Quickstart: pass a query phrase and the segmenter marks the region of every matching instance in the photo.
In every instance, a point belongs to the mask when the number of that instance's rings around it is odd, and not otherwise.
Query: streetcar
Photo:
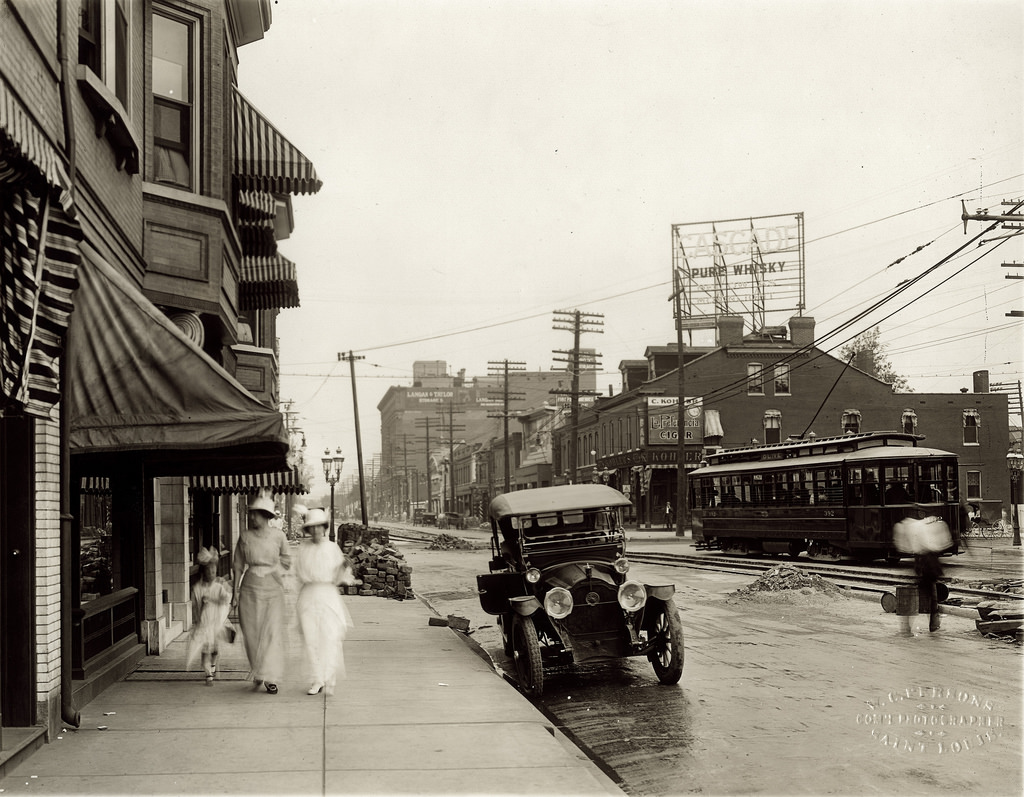
[[[923,436],[899,432],[870,432],[837,437],[794,440],[776,444],[723,450],[707,456],[705,464],[690,473],[693,536],[697,546],[741,554],[781,553],[796,557],[805,552],[814,560],[833,561],[843,558],[896,560],[904,555],[893,544],[893,526],[905,518],[939,517],[951,530],[952,545],[943,553],[958,554],[960,524],[957,456],[950,452],[920,446]]]
[[[644,583],[628,577],[629,563],[625,556],[625,533],[618,514],[630,501],[617,490],[597,483],[528,489],[500,495],[490,503],[489,514],[492,531],[492,555],[488,573],[476,576],[482,610],[497,617],[506,655],[512,656],[521,690],[535,696],[543,693],[545,669],[558,665],[598,662],[639,655],[648,658],[661,684],[678,684],[683,670],[683,634],[672,583]]]

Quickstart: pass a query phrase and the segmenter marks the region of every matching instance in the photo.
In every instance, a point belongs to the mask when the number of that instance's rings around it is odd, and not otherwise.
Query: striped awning
[[[234,113],[235,133],[234,156],[234,174],[240,191],[262,191],[285,194],[302,194],[315,193],[320,190],[322,184],[312,163],[292,144],[235,88],[234,93]]]
[[[4,133],[9,149],[35,166],[42,174],[48,184],[60,192],[59,203],[69,215],[74,216],[72,200],[69,190],[70,182],[67,176],[62,158],[58,151],[41,130],[4,80],[0,76],[0,130]],[[0,158],[0,183],[5,182],[3,173],[11,168]]]
[[[253,474],[194,476],[190,479],[190,489],[210,492],[214,494],[253,494],[266,492],[272,494],[303,494],[309,492],[294,469],[289,471]]]
[[[77,285],[77,272],[81,257],[77,244],[82,238],[62,161],[58,153],[4,83],[0,80],[0,237],[1,245],[0,279],[0,397],[21,403],[29,414],[38,417],[51,417],[60,398],[59,360],[72,306],[71,296]]]
[[[278,308],[291,308],[299,306],[299,297],[295,264],[280,254],[267,257],[244,257],[239,288],[240,305],[243,310]]]

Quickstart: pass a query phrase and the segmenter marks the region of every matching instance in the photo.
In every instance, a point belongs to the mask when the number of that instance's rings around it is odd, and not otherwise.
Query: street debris
[[[412,582],[412,566],[404,561],[404,554],[387,543],[382,543],[376,539],[368,544],[358,544],[351,548],[349,556],[353,564],[353,571],[356,578],[362,581],[361,585],[343,587],[346,594],[357,594],[363,596],[374,596],[402,600],[413,597]]]
[[[1019,643],[1021,639],[1024,626],[1024,609],[1018,602],[994,601],[982,601],[976,606],[979,613],[979,619],[975,621],[977,630],[986,637],[993,638],[1011,637]]]
[[[843,591],[836,585],[816,574],[807,573],[792,565],[784,564],[774,567],[762,574],[757,580],[746,586],[738,589],[735,594],[739,597],[747,597],[760,593],[781,593],[797,591],[807,595],[815,593],[834,596],[843,595]]]
[[[449,627],[457,631],[464,633],[470,633],[470,622],[467,618],[450,614],[445,618],[432,616],[428,618],[428,625],[432,626]]]
[[[428,550],[471,550],[475,548],[473,543],[464,539],[444,533],[435,536],[431,543],[427,547]]]

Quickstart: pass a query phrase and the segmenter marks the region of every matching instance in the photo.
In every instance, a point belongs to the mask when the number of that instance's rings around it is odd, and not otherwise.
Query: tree
[[[845,360],[854,357],[853,364],[881,380],[891,384],[894,393],[904,393],[913,392],[906,377],[899,375],[893,367],[886,352],[888,345],[880,340],[880,328],[876,326],[855,338],[840,350],[840,357]]]

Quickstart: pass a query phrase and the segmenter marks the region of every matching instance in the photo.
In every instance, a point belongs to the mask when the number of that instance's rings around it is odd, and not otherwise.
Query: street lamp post
[[[1013,546],[1021,546],[1019,511],[1021,483],[1024,470],[1024,455],[1016,448],[1011,450],[1006,454],[1007,465],[1010,475],[1010,511],[1013,536],[1012,542]]]
[[[322,461],[324,476],[330,487],[330,518],[329,539],[333,543],[336,539],[334,516],[335,512],[334,499],[335,484],[340,480],[344,459],[341,455],[341,449],[337,446],[335,456],[331,455],[329,448],[325,448]],[[336,540],[340,545],[342,540]]]

